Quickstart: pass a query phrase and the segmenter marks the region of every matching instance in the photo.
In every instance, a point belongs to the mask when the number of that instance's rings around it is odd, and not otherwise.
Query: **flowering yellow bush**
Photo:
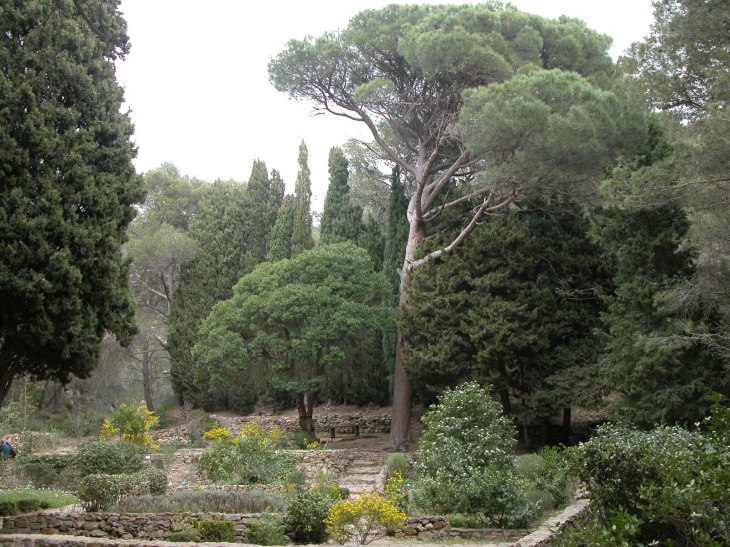
[[[280,444],[285,437],[285,433],[281,428],[277,427],[268,432],[265,429],[259,422],[250,422],[244,425],[239,436],[234,442],[240,442],[244,439],[249,443],[258,444],[261,449],[272,446],[276,446]]]
[[[392,502],[395,506],[401,510],[405,510],[406,500],[407,497],[405,481],[402,473],[400,470],[396,470],[388,480],[385,489],[385,496],[386,500]]]
[[[114,438],[118,436],[121,440],[142,446],[146,448],[155,450],[161,447],[155,443],[148,431],[159,424],[159,417],[154,415],[154,412],[149,410],[146,405],[142,405],[136,408],[123,404],[119,408],[110,419],[105,419],[99,436],[100,440],[106,441]]]
[[[220,425],[216,420],[212,428],[203,434],[204,439],[213,440],[230,440],[233,436],[231,431],[226,427]]]
[[[360,544],[366,544],[383,535],[386,528],[399,528],[405,526],[407,521],[406,514],[402,511],[391,501],[376,493],[362,495],[356,499],[339,501],[332,506],[325,521],[328,527],[328,532],[331,538],[341,544],[352,539]]]

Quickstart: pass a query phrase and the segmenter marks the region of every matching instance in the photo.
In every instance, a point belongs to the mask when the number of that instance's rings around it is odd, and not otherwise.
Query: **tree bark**
[[[307,392],[305,393],[296,393],[295,398],[297,405],[298,414],[300,427],[310,438],[313,441],[320,442],[316,435],[313,414],[314,401],[316,400],[316,392]]]
[[[569,442],[571,433],[571,407],[565,407],[563,410],[562,433],[562,443],[567,446]]]
[[[7,364],[6,363],[4,369],[0,374],[0,404],[2,404],[10,391],[17,372],[20,370],[20,366],[12,359],[8,359]]]
[[[506,416],[511,413],[511,405],[509,396],[509,392],[506,388],[500,390],[499,393],[500,398],[503,408],[503,414]]]
[[[149,340],[145,337],[143,344],[143,349],[141,362],[142,364],[142,370],[144,394],[146,406],[149,410],[154,411],[154,402],[152,394],[152,384],[150,364],[150,359]]]

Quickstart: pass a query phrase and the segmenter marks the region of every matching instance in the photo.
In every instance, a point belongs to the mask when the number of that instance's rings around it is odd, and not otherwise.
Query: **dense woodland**
[[[614,63],[607,52],[611,39],[568,17],[550,21],[495,2],[476,6],[394,6],[358,13],[343,32],[293,41],[268,66],[275,88],[323,113],[348,117],[370,129],[372,142],[333,143],[329,158],[329,185],[322,214],[311,211],[312,184],[306,143],[299,146],[297,181],[285,181],[262,161],[254,161],[248,181],[202,181],[186,176],[170,163],[136,176],[130,117],[119,112],[122,96],[111,64],[129,51],[126,27],[113,1],[90,0],[84,12],[75,2],[12,1],[1,9],[0,167],[0,389],[6,404],[22,399],[53,415],[69,404],[80,429],[80,406],[103,411],[142,397],[151,411],[179,406],[249,412],[262,405],[298,408],[302,428],[313,435],[312,408],[318,402],[393,406],[392,449],[408,447],[412,404],[430,405],[443,390],[469,380],[487,386],[529,442],[570,442],[571,408],[608,407],[614,418],[646,429],[658,424],[692,424],[706,417],[713,393],[729,394],[728,348],[729,278],[727,114],[729,9],[720,1],[657,0],[653,33]],[[562,418],[562,435],[551,436],[549,426]]]

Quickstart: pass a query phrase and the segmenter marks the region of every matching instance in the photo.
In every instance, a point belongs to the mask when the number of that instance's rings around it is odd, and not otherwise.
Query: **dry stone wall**
[[[169,513],[154,514],[68,513],[56,511],[43,511],[20,516],[4,517],[1,532],[3,534],[31,534],[83,536],[97,538],[107,538],[165,540],[174,532],[180,531],[198,520],[231,520],[238,542],[246,542],[246,522],[252,519],[261,518],[261,514],[244,514],[194,513],[185,515]]]
[[[360,424],[360,434],[390,433],[391,414],[367,415],[363,413],[345,413],[325,412],[315,416],[315,428],[319,433],[328,434],[329,427],[354,424]],[[246,423],[257,422],[268,430],[278,427],[287,432],[293,433],[300,430],[297,416],[259,416],[231,417],[219,416],[214,414],[210,416],[229,429],[236,435]]]

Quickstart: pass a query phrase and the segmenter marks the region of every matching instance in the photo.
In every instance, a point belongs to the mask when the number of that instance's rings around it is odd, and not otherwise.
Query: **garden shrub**
[[[149,431],[159,425],[159,418],[144,405],[134,407],[123,404],[115,411],[111,419],[105,419],[99,437],[102,442],[118,438],[122,441],[131,443],[149,449],[158,449],[161,445],[154,443]]]
[[[102,474],[88,475],[82,479],[78,494],[83,507],[87,511],[98,511],[105,510],[128,496],[139,496],[149,494],[164,494],[167,484],[167,480],[164,471],[158,469],[150,468],[134,474],[122,474],[112,475]]]
[[[273,493],[256,491],[249,492],[241,491],[201,490],[199,491],[177,491],[169,496],[154,496],[150,495],[132,496],[123,499],[110,508],[113,512],[124,513],[190,513],[207,512],[232,514],[239,513],[285,512],[285,503],[281,498]]]
[[[393,476],[395,472],[400,472],[401,476],[405,478],[408,474],[410,466],[410,461],[408,455],[401,453],[388,454],[384,461],[384,465],[386,470],[386,480]]]
[[[704,422],[709,432],[689,431],[679,427],[659,427],[647,433],[623,427],[610,425],[600,428],[594,438],[572,450],[572,468],[590,492],[595,523],[586,528],[591,533],[611,532],[613,521],[625,513],[624,521],[634,524],[636,541],[646,544],[656,541],[702,546],[730,545],[730,497],[726,486],[730,483],[730,452],[727,448],[730,437],[730,409],[723,408],[718,400],[712,409],[712,416]]]
[[[534,508],[528,505],[525,494],[526,481],[519,474],[513,452],[516,431],[514,425],[501,414],[501,409],[478,384],[470,381],[452,390],[447,389],[439,399],[439,403],[428,411],[422,418],[427,427],[420,441],[419,447],[420,455],[414,466],[420,478],[414,487],[414,502],[424,511],[442,513],[463,513],[481,517],[484,526],[525,527],[534,515]]]
[[[295,466],[295,458],[283,450],[284,432],[278,428],[268,433],[260,424],[250,423],[244,426],[240,435],[232,440],[225,438],[218,439],[212,448],[201,455],[197,471],[200,476],[219,484],[270,484],[285,481]]]
[[[568,465],[556,447],[545,447],[540,454],[527,454],[516,457],[517,468],[527,484],[526,488],[528,504],[534,505],[539,502],[538,506],[543,513],[552,509],[565,506],[572,495],[573,489],[570,479]]]
[[[307,491],[297,492],[288,503],[285,522],[292,526],[295,541],[302,544],[323,542],[326,535],[326,521],[330,508],[337,500],[323,488],[313,488]]]
[[[176,542],[189,542],[193,543],[201,541],[201,533],[198,529],[193,527],[189,527],[177,532],[172,532],[169,537],[167,541]]]
[[[15,501],[0,501],[0,517],[10,516],[18,514],[19,510],[17,505]]]
[[[341,544],[347,541],[354,541],[360,544],[366,544],[384,535],[386,528],[400,528],[405,526],[407,522],[406,514],[402,511],[391,501],[376,493],[362,495],[358,498],[351,500],[340,500],[329,509],[326,521],[328,533],[333,540]]]
[[[92,474],[107,474],[112,475],[137,472],[141,469],[143,451],[140,447],[124,442],[114,442],[96,441],[81,447],[76,455],[75,464],[78,471],[82,477]]]
[[[275,545],[287,545],[288,539],[285,533],[285,526],[281,518],[270,516],[257,519],[252,519],[247,522],[247,542],[256,545],[262,545],[266,546]]]
[[[39,488],[47,488],[56,484],[60,478],[60,473],[55,470],[54,468],[42,461],[36,462],[23,462],[22,469],[23,474],[26,479],[30,480],[34,487]]]
[[[236,536],[235,531],[231,522],[226,520],[202,520],[194,523],[194,527],[200,531],[200,540],[206,542],[228,542],[232,543],[236,542]]]

